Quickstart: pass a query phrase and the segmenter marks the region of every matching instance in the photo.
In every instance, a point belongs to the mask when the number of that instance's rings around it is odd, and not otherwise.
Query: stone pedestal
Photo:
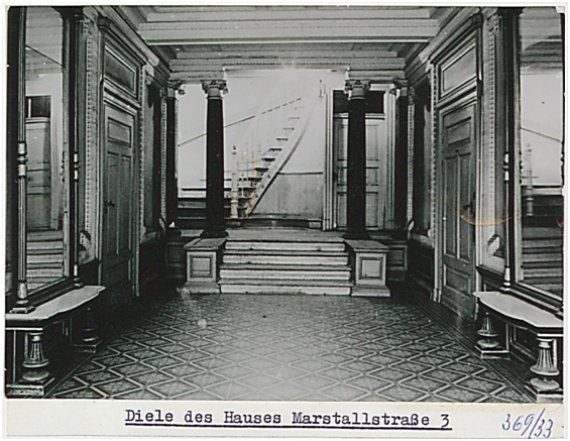
[[[389,251],[388,247],[374,240],[345,240],[348,247],[350,261],[354,276],[354,284],[351,295],[354,296],[379,297],[390,297],[391,294],[386,285],[386,278],[387,256]]]
[[[184,246],[187,258],[186,284],[180,289],[180,293],[187,294],[213,294],[220,293],[220,288],[218,284],[218,263],[221,256],[221,252],[226,240],[225,238],[197,238]]]

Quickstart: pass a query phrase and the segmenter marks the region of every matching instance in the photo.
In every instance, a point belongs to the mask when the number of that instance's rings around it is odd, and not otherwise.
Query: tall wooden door
[[[442,303],[464,317],[472,317],[474,305],[473,296],[474,287],[475,201],[475,157],[474,153],[476,130],[475,103],[473,103],[441,113],[442,131],[442,165],[443,187],[442,196],[443,200],[442,247],[443,253],[442,266]]]
[[[103,284],[109,288],[121,289],[122,293],[130,294],[132,290],[134,257],[133,241],[134,213],[135,201],[133,195],[135,119],[134,115],[121,108],[105,104],[105,128],[104,132],[105,150],[103,214],[103,272],[102,276]]]
[[[386,124],[384,119],[371,117],[367,115],[366,120],[366,225],[367,229],[377,230],[386,228],[387,184],[387,147]],[[343,116],[335,116],[333,122],[333,143],[335,162],[335,168],[333,182],[335,188],[336,200],[335,207],[337,228],[346,228],[347,169],[348,122],[348,118]]]

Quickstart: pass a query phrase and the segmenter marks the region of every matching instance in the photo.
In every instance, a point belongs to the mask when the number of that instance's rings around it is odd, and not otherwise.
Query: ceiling
[[[381,82],[402,77],[407,57],[420,51],[438,32],[440,27],[457,8],[378,6],[121,6],[120,10],[131,22],[145,41],[170,61],[171,79],[185,83],[223,77],[224,71],[290,68],[321,69],[350,72],[350,77]]]

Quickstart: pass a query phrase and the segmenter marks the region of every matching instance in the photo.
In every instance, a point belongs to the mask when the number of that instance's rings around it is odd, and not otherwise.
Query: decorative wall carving
[[[85,43],[85,139],[84,167],[85,191],[84,223],[83,228],[90,235],[91,251],[82,259],[81,263],[85,263],[100,256],[99,242],[99,199],[101,182],[100,177],[101,166],[100,161],[98,124],[99,110],[100,44],[99,33],[95,23],[90,17],[83,17],[83,31]]]

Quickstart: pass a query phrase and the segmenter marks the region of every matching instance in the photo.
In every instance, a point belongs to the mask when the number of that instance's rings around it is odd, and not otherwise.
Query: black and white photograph
[[[5,199],[5,263],[4,402],[9,436],[74,435],[56,406],[114,406],[117,421],[99,421],[95,411],[85,424],[100,427],[90,435],[152,434],[188,437],[184,429],[227,429],[268,430],[269,436],[299,436],[299,429],[321,429],[325,436],[466,436],[482,433],[487,411],[496,437],[561,438],[567,431],[564,422],[564,240],[566,4],[464,5],[355,3],[341,4],[206,4],[45,5],[4,4]],[[50,428],[46,433],[19,414],[32,410]],[[469,402],[479,417],[453,416]]]

